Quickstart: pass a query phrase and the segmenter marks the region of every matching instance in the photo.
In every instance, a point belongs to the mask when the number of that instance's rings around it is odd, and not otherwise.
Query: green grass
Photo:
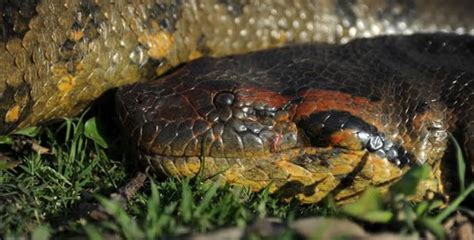
[[[126,176],[125,171],[121,164],[108,158],[103,148],[89,138],[85,137],[84,125],[80,119],[68,119],[54,131],[48,128],[37,130],[33,129],[35,133],[32,139],[27,139],[27,145],[47,146],[48,153],[43,153],[27,147],[18,151],[13,151],[13,157],[2,156],[0,167],[0,232],[10,234],[29,232],[39,225],[48,224],[49,220],[65,213],[65,209],[71,208],[89,193],[118,188],[124,181]],[[15,148],[15,142],[32,132],[31,130],[25,135],[24,131],[13,135],[6,145],[7,151]],[[8,158],[14,158],[14,164],[9,162]]]
[[[195,179],[169,179],[158,182],[152,172],[147,184],[135,196],[127,209],[107,196],[127,183],[133,175],[122,161],[123,155],[119,150],[119,143],[106,138],[101,131],[101,126],[94,117],[86,120],[82,117],[74,119],[65,119],[61,124],[48,128],[31,128],[0,138],[0,145],[3,149],[0,161],[0,234],[7,237],[28,236],[43,239],[53,236],[86,236],[93,239],[99,239],[103,236],[116,235],[130,239],[145,238],[152,239],[165,236],[173,236],[194,232],[204,232],[227,226],[245,226],[260,218],[271,216],[276,216],[290,222],[294,219],[306,216],[326,216],[347,217],[372,224],[378,224],[383,228],[404,233],[411,233],[424,230],[430,231],[439,238],[444,238],[444,233],[441,224],[444,219],[457,210],[462,201],[474,190],[474,185],[464,182],[465,167],[460,151],[456,154],[459,160],[458,171],[461,193],[447,208],[440,211],[435,210],[438,203],[425,201],[416,204],[406,200],[406,196],[413,194],[414,183],[426,177],[427,168],[421,167],[412,169],[403,179],[391,188],[389,197],[381,197],[376,190],[368,190],[357,202],[341,207],[336,207],[330,199],[318,205],[300,205],[296,202],[285,203],[274,198],[265,190],[259,193],[252,193],[244,188],[225,186],[210,182],[201,182]],[[84,206],[91,206],[97,201],[108,214],[108,218],[97,221],[92,219],[85,214]],[[282,237],[292,237],[291,233]]]

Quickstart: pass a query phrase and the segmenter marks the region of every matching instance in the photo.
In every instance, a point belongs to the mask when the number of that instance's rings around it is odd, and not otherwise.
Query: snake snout
[[[122,124],[126,132],[138,143],[140,150],[146,154],[177,157],[188,156],[203,156],[232,158],[243,157],[266,157],[270,154],[299,146],[298,131],[297,127],[289,118],[289,114],[287,110],[280,108],[281,99],[276,102],[261,98],[261,94],[257,95],[249,94],[250,88],[233,88],[232,84],[220,87],[208,88],[206,84],[198,86],[183,87],[155,86],[153,82],[131,87],[123,87],[117,94],[118,110]]]

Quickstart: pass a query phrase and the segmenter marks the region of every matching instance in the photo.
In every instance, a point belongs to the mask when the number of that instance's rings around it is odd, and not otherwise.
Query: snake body
[[[341,198],[353,195],[372,181],[376,185],[384,185],[401,174],[414,163],[427,162],[436,165],[445,149],[447,131],[458,129],[465,131],[466,150],[472,150],[472,86],[470,78],[470,35],[474,33],[473,2],[466,0],[458,0],[448,3],[440,0],[340,1],[302,1],[289,5],[284,1],[252,1],[224,0],[204,1],[154,0],[27,0],[7,0],[0,3],[0,133],[9,133],[19,128],[76,114],[108,89],[153,78],[180,64],[204,56],[218,57],[304,43],[317,43],[317,45],[271,51],[220,60],[205,58],[190,64],[169,77],[164,86],[153,85],[157,88],[188,86],[180,79],[190,75],[205,79],[215,73],[216,85],[202,90],[217,94],[215,88],[228,89],[218,98],[221,105],[231,104],[213,117],[226,119],[231,107],[232,126],[238,129],[250,128],[232,117],[235,98],[240,99],[234,88],[245,82],[247,91],[268,96],[266,106],[254,113],[270,121],[262,123],[269,133],[289,133],[277,139],[269,135],[257,138],[246,135],[254,149],[235,141],[236,136],[227,136],[218,155],[213,150],[206,154],[208,170],[214,164],[218,170],[230,160],[243,168],[225,178],[258,189],[267,182],[273,166],[276,175],[270,181],[281,182],[274,187],[280,189],[287,183],[293,182],[305,191],[321,190],[321,194],[298,193],[303,201],[315,202],[333,189],[337,179],[353,171],[359,162],[372,161],[375,168],[362,180],[337,188]],[[141,134],[136,141],[148,161],[155,161],[156,157],[171,156],[169,171],[175,166],[192,166],[190,158],[174,158],[183,155],[197,157],[196,148],[188,154],[179,144],[192,138],[198,147],[200,141],[188,135],[170,146],[170,136],[180,134],[177,124],[152,126],[134,119]],[[336,172],[329,172],[326,166],[314,165],[318,176],[305,174],[310,167],[305,163],[250,167],[263,156],[278,163],[286,164],[296,156],[337,156]],[[333,124],[320,141],[297,134],[303,124],[307,127],[324,123],[328,119],[351,119],[352,129]],[[408,35],[423,32],[449,32],[464,35],[458,36],[419,36],[412,39],[395,37],[349,42],[353,39],[386,35]],[[322,106],[327,110],[317,115],[307,109],[302,113],[294,112],[312,100],[320,108],[319,98],[330,100],[336,97],[348,100]],[[182,116],[173,113],[172,104],[163,110],[166,121],[173,122],[172,116],[177,118],[196,113],[196,108]],[[143,143],[141,138],[153,136],[164,141],[152,146]],[[278,71],[257,58],[270,57],[267,62],[282,66]],[[303,85],[308,85],[310,98],[300,97]],[[201,130],[206,132],[210,120],[203,116]],[[439,183],[431,183],[426,188],[441,192]],[[319,67],[323,72],[316,76],[309,66]],[[334,135],[335,130],[342,130],[349,138]],[[365,134],[366,138],[353,135],[354,129]],[[306,130],[311,137],[319,136],[317,131]],[[205,106],[205,99],[189,105]],[[226,134],[227,122],[217,133]],[[372,71],[380,62],[385,68]],[[307,187],[321,180],[318,188]],[[136,132],[131,128],[129,134],[137,138]],[[333,79],[325,84],[320,78]],[[337,143],[336,138],[349,140]],[[305,52],[318,54],[313,58]],[[187,175],[196,172],[188,168]],[[180,169],[172,174],[184,174]],[[254,80],[243,77],[248,73]],[[226,75],[233,78],[221,81]],[[127,114],[135,110],[126,108]],[[318,78],[311,82],[307,77]],[[343,84],[334,79],[344,79]],[[123,102],[133,101],[126,97]],[[267,140],[274,142],[268,147]],[[349,43],[343,46],[328,46]],[[196,80],[187,80],[192,85]],[[283,79],[292,80],[285,84]]]
[[[474,32],[473,2],[468,0],[454,0],[447,4],[442,0],[391,0],[387,1],[363,0],[350,1],[338,0],[305,0],[289,4],[285,1],[212,0],[207,1],[153,0],[5,0],[0,3],[0,133],[6,133],[18,128],[66,116],[73,116],[108,89],[141,80],[150,79],[176,65],[204,55],[221,56],[258,50],[295,43],[314,42],[343,43],[355,38],[376,36],[386,34],[409,34],[417,32],[433,32],[440,31],[462,33]]]
[[[433,168],[433,176],[422,191],[444,192],[440,165],[448,146],[448,133],[458,130],[463,132],[468,145],[473,147],[474,133],[474,47],[474,37],[442,34],[383,37],[351,41],[343,46],[302,45],[222,58],[202,58],[185,65],[167,76],[150,82],[121,88],[117,96],[122,125],[141,151],[142,159],[169,176],[196,176],[201,170],[206,178],[219,175],[229,183],[249,186],[257,191],[269,185],[271,189],[295,197],[304,202],[317,202],[332,192],[337,200],[347,199],[358,194],[368,186],[387,187],[414,164],[427,163]]]

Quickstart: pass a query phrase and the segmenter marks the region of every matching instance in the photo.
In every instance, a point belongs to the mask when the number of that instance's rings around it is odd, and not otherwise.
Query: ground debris
[[[474,229],[473,227],[474,219],[473,219],[465,214],[460,212],[457,212],[456,214],[451,217],[445,222],[444,226],[445,230],[447,233],[447,238],[449,239],[470,240],[474,239]]]
[[[256,237],[266,239],[271,239],[280,237],[287,233],[291,234],[297,239],[336,239],[340,238],[355,239],[418,239],[417,235],[402,235],[395,233],[388,232],[380,233],[370,233],[366,231],[359,225],[349,220],[323,217],[311,217],[297,220],[289,224],[285,224],[282,220],[274,218],[265,218],[259,220],[245,228],[233,227],[218,230],[207,233],[194,234],[183,239],[199,240],[204,239],[248,239],[252,237]]]

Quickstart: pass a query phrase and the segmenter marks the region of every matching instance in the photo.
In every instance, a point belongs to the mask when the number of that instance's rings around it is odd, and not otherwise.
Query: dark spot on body
[[[79,11],[75,14],[73,22],[67,32],[69,38],[64,41],[59,49],[60,57],[63,62],[68,62],[71,66],[75,65],[74,62],[81,59],[84,54],[84,47],[91,41],[97,38],[100,34],[99,32],[100,24],[105,21],[100,8],[93,0],[82,0],[80,3]],[[68,72],[72,73],[75,72],[75,66],[73,67],[68,67]]]
[[[67,39],[69,40],[66,40],[60,48],[59,50],[61,54],[65,56],[68,55],[69,55],[69,53],[73,51],[75,44],[75,42],[74,41]]]
[[[71,26],[70,31],[83,31],[83,36],[81,39],[83,43],[87,43],[96,38],[101,34],[99,32],[100,24],[106,20],[101,9],[99,5],[98,5],[92,0],[81,0],[80,5],[79,12],[77,12],[75,18],[75,22]]]
[[[341,17],[338,19],[342,19],[342,21],[347,21],[351,24],[349,25],[355,25],[356,21],[356,16],[352,8],[352,7],[356,2],[356,0],[337,0],[336,3],[336,13]],[[343,27],[347,27],[349,26],[345,26]]]
[[[93,23],[97,25],[101,22],[100,15],[101,12],[100,9],[99,5],[96,4],[95,1],[91,0],[82,0],[80,3],[80,12],[82,17],[86,18],[90,17]],[[77,19],[80,20],[82,19]]]
[[[230,15],[234,17],[237,17],[243,14],[243,10],[246,4],[247,6],[248,2],[247,0],[240,1],[238,0],[219,0],[218,3],[222,4],[225,6],[228,13]]]
[[[201,54],[206,55],[210,55],[211,53],[211,49],[207,46],[206,42],[206,38],[205,35],[201,35],[197,40],[197,44],[196,50],[200,52]]]
[[[341,21],[347,21],[351,24],[349,25],[354,25],[356,21],[356,17],[354,11],[353,12],[352,7],[356,2],[356,0],[337,0],[336,3],[336,13],[341,17],[339,18],[343,20]],[[344,27],[349,27],[347,26],[346,26]]]
[[[31,19],[37,15],[36,7],[40,0],[4,0],[0,2],[0,42],[6,42],[13,38],[23,38],[24,34],[29,31],[29,23]]]
[[[166,31],[172,34],[176,29],[176,24],[179,18],[180,11],[180,5],[183,3],[179,0],[169,4],[163,3],[157,3],[153,4],[151,8],[149,8],[149,25],[151,21],[157,21],[161,29]]]

